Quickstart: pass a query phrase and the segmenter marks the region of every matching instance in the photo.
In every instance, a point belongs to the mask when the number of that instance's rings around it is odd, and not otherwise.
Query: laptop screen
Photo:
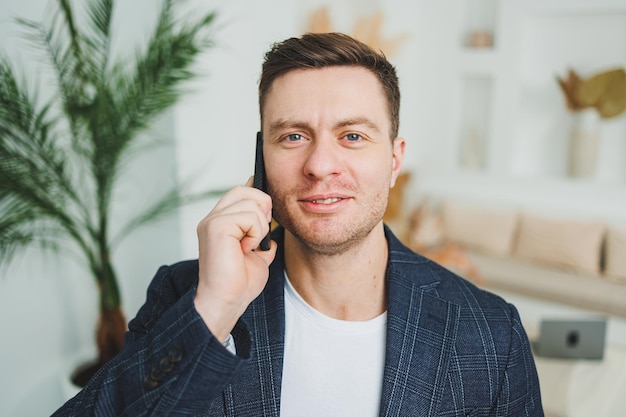
[[[540,335],[535,347],[535,353],[540,356],[560,358],[587,359],[602,359],[604,354],[604,350],[606,331],[606,319],[602,318],[590,319],[572,320],[556,319],[542,320],[540,327]]]

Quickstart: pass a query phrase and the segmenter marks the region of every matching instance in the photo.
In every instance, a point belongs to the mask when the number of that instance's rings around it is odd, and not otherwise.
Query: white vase
[[[575,178],[591,178],[596,174],[601,136],[601,119],[599,113],[594,109],[584,109],[573,114],[573,120],[569,144],[568,167],[568,175]]]

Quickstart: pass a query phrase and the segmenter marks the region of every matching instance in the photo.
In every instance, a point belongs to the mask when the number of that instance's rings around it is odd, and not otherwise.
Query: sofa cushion
[[[551,219],[528,214],[523,214],[520,219],[519,229],[514,251],[515,255],[525,259],[548,264],[568,270],[584,273],[599,274],[600,270],[601,249],[605,228],[604,224],[595,222],[572,221]]]
[[[514,210],[494,209],[488,209],[469,204],[450,201],[445,201],[442,206],[442,213],[446,238],[450,240],[472,248],[499,255],[507,255],[511,253],[518,218],[518,214]]]

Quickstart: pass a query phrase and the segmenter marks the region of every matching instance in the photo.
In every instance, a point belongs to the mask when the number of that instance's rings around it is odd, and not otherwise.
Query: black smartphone
[[[267,192],[266,186],[265,167],[263,155],[263,141],[262,132],[258,131],[256,138],[256,153],[255,160],[254,179],[253,184],[254,188],[258,189],[264,192]],[[270,237],[269,233],[264,237],[260,243],[259,248],[264,251],[270,250]]]

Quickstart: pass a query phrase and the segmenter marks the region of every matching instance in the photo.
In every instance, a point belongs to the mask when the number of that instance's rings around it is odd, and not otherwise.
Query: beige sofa
[[[605,314],[626,318],[626,284],[610,280],[598,275],[578,273],[514,258],[510,256],[506,257],[492,255],[475,251],[468,251],[469,258],[484,278],[483,287],[496,291],[503,291],[512,292],[541,299],[565,304]]]
[[[406,236],[407,243],[418,251],[423,251],[427,257],[431,246],[444,247],[452,243],[464,248],[468,261],[478,272],[481,278],[474,281],[488,289],[507,291],[582,308],[605,314],[626,318],[626,232],[624,228],[595,221],[550,217],[501,207],[496,209],[463,202],[446,200],[438,203],[435,208],[422,209],[418,219],[410,222]],[[458,268],[459,255],[435,259],[463,275],[463,267]],[[446,265],[448,258],[451,264]]]

